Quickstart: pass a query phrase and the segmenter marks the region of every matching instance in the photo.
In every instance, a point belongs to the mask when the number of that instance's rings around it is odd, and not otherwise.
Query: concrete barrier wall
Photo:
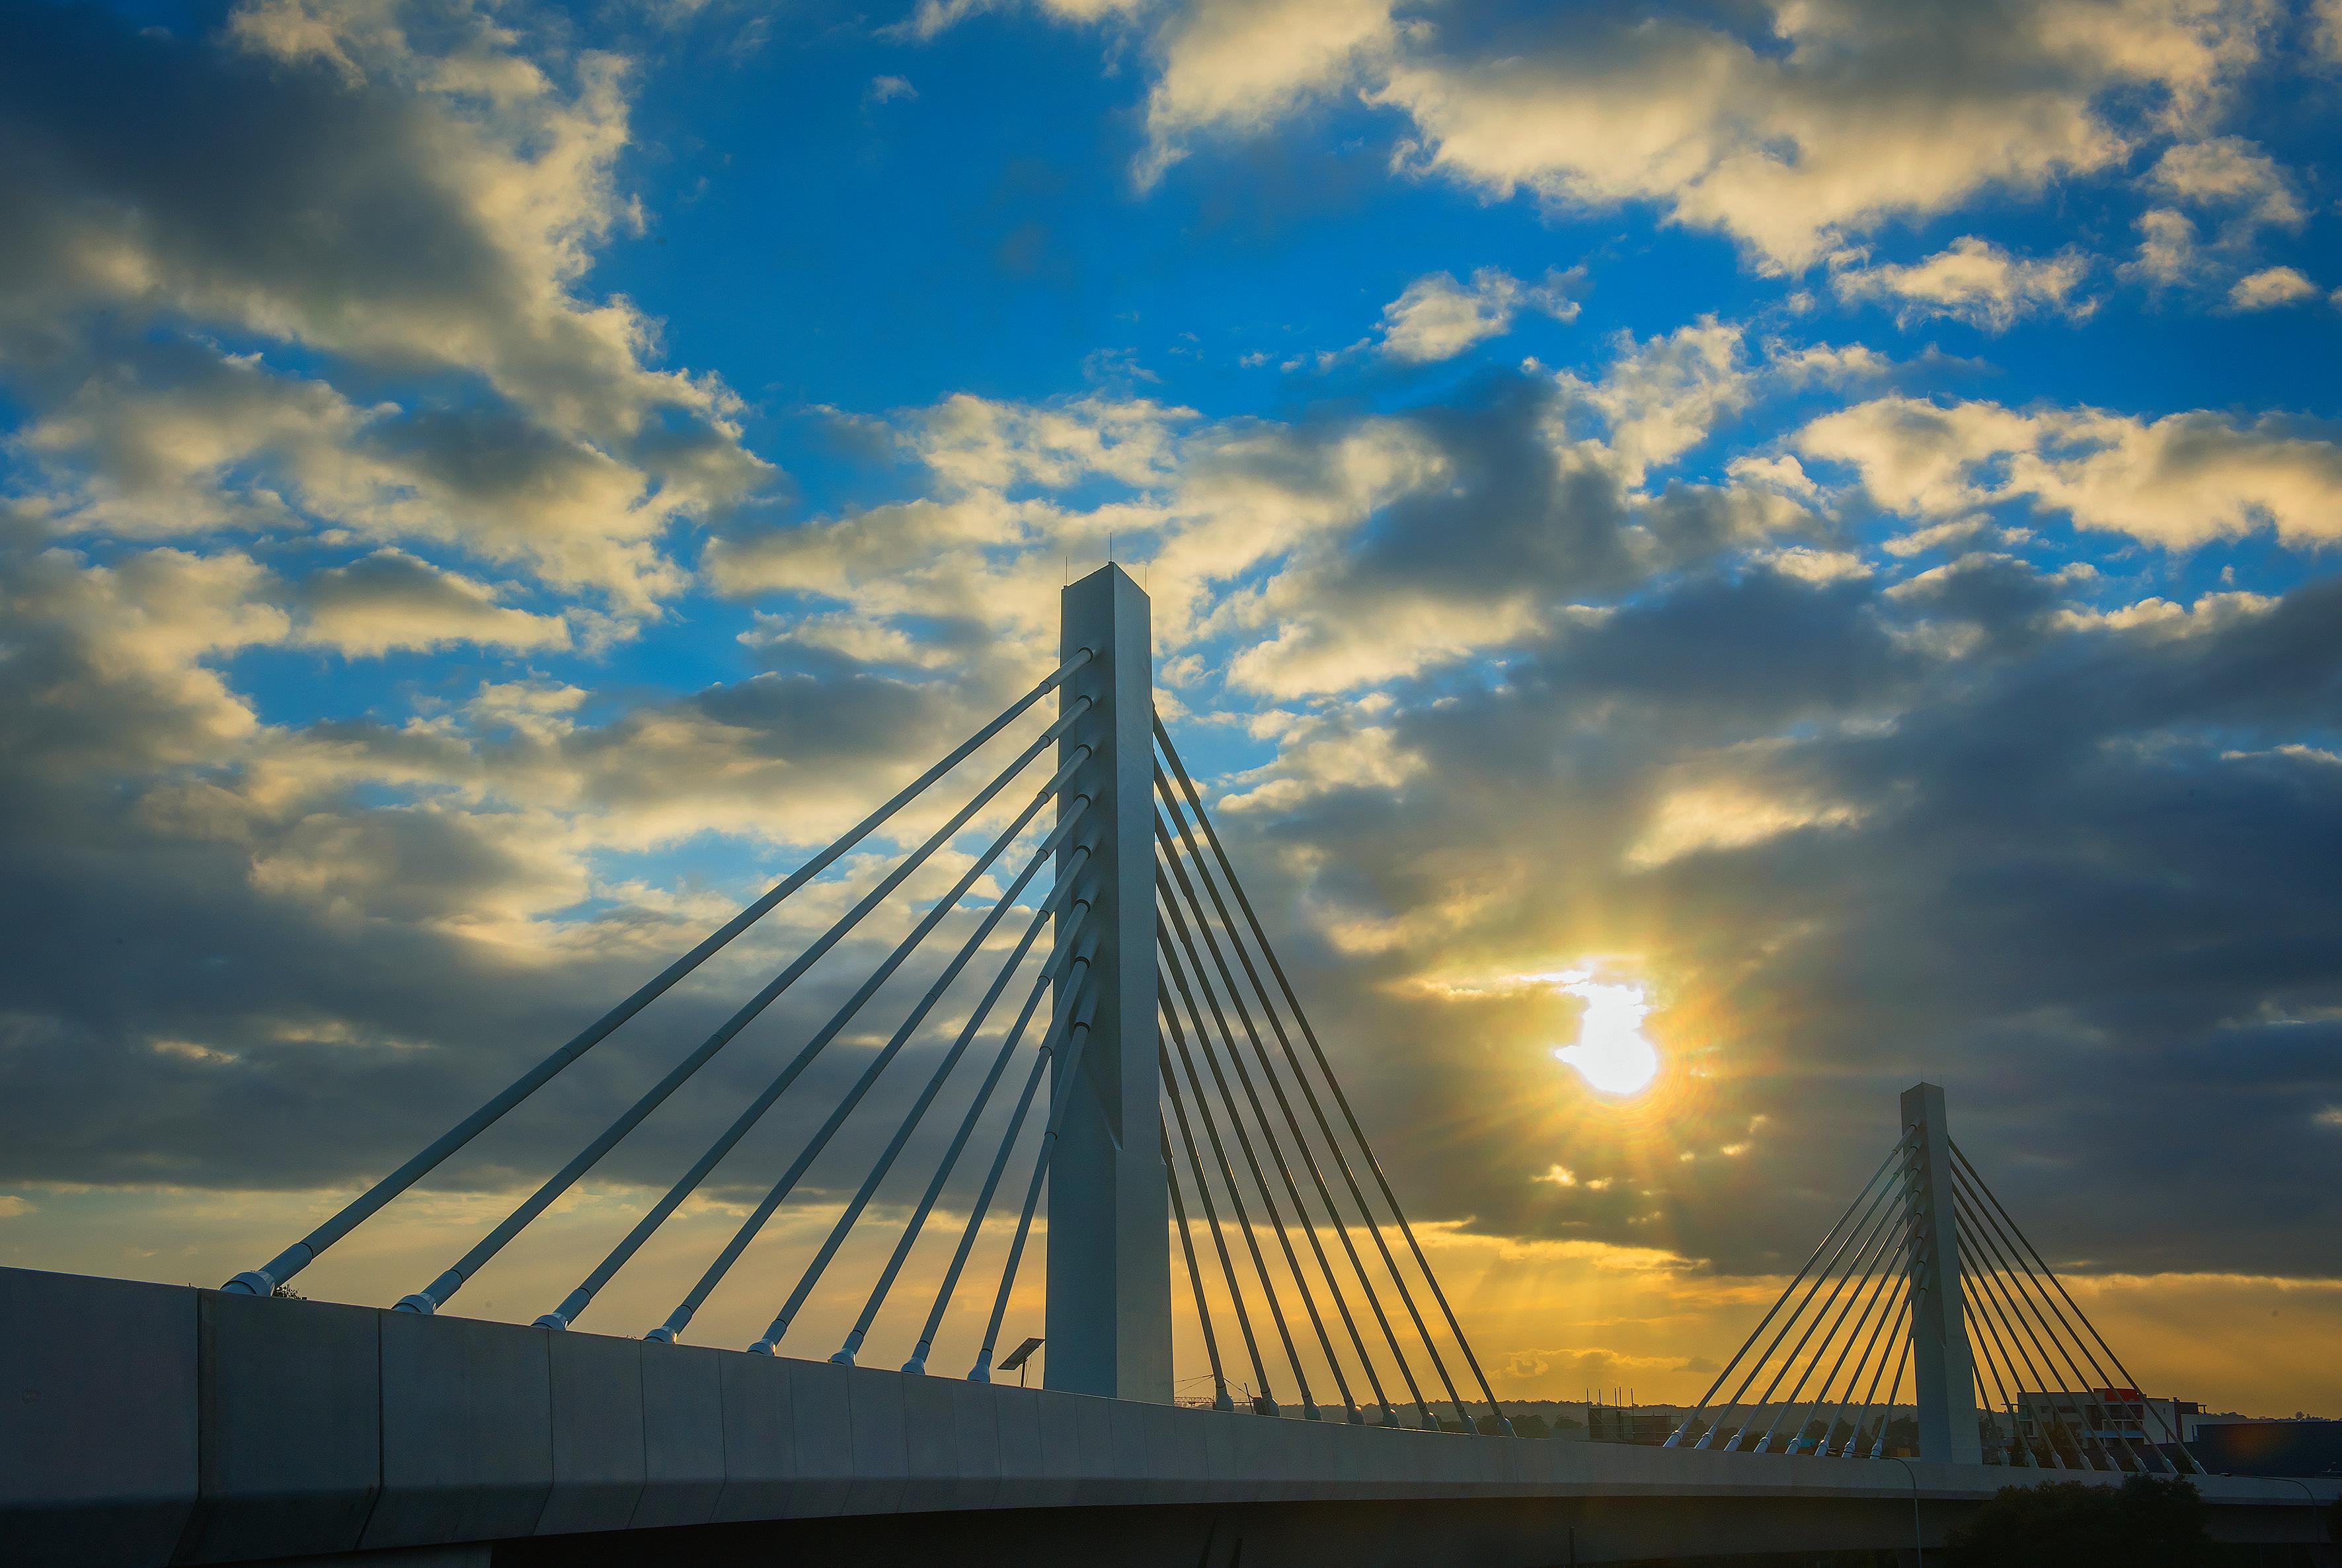
[[[0,1541],[11,1549],[0,1555],[26,1563],[146,1563],[167,1561],[190,1517],[198,1491],[198,1319],[196,1293],[160,1286],[0,1269]]]
[[[765,1521],[970,1511],[1557,1498],[1741,1498],[1811,1503],[1816,1517],[1907,1508],[1914,1490],[1933,1504],[1975,1502],[2014,1479],[2008,1470],[1671,1451],[1598,1443],[1490,1439],[1216,1413],[466,1320],[0,1268],[0,1557],[14,1567],[135,1568]],[[2311,1512],[2295,1483],[2216,1480],[2203,1485],[2211,1501],[2251,1508],[2260,1532]]]

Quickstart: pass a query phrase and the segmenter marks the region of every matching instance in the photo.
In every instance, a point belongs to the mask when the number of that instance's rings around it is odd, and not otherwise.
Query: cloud
[[[1341,959],[1296,935],[1305,992],[1336,1011],[1319,1031],[1350,1040],[1341,1065],[1372,1124],[1411,1127],[1445,1205],[1485,1234],[1649,1235],[1735,1273],[1797,1255],[1802,1238],[1777,1218],[1810,1160],[1858,1174],[1856,1151],[1773,1155],[1765,1206],[1731,1175],[1647,1152],[1740,1144],[1751,1112],[1768,1117],[1764,1133],[1884,1146],[1894,1091],[1931,1060],[1955,1061],[1962,1140],[2030,1223],[2098,1260],[2282,1256],[2299,1270],[2297,1214],[2212,1242],[2108,1222],[2124,1176],[2020,1159],[2047,1122],[2193,1124],[2187,1095],[2211,1091],[2295,1172],[2322,1158],[2297,1086],[2321,1076],[2322,1034],[2257,1022],[2316,1014],[2331,987],[2306,961],[2263,971],[2244,956],[2288,920],[2333,921],[2282,867],[2291,834],[2334,830],[2306,758],[2224,759],[2207,721],[2268,738],[2316,725],[2342,671],[2329,581],[2248,609],[2197,604],[2198,628],[2174,637],[2143,618],[2059,619],[2076,587],[2011,563],[1897,596],[1885,581],[1804,584],[1751,568],[1695,574],[1515,644],[1501,681],[1407,693],[1370,714],[1326,714],[1312,746],[1372,729],[1377,748],[1434,764],[1271,796],[1223,820],[1277,906]],[[1434,984],[1436,977],[1543,969],[1589,954],[1651,984],[1659,1002],[1648,1029],[1686,1087],[1624,1120],[1565,1094],[1544,1058],[1561,1024],[1524,994]],[[2101,1116],[2106,1053],[2153,1062],[2167,1084]],[[2169,836],[2163,814],[2183,799],[2239,829],[2217,848]],[[2196,1194],[2187,1223],[2216,1223],[2228,1199]],[[1833,1201],[1815,1191],[1807,1235],[1827,1223]],[[1920,634],[1957,620],[1978,633],[1962,640]],[[1470,1089],[1445,1087],[1468,1055]],[[1634,1178],[1590,1194],[1588,1176]]]
[[[229,551],[206,557],[170,549],[142,552],[102,566],[34,542],[34,531],[17,524],[0,534],[10,561],[4,589],[11,626],[9,738],[21,769],[57,783],[162,767],[215,764],[259,728],[255,709],[202,661],[282,641],[290,632],[290,617],[271,601],[271,575],[249,556]]]
[[[64,14],[42,17],[55,72],[43,90],[12,94],[18,115],[41,128],[15,177],[32,221],[18,240],[18,256],[37,269],[19,311],[89,302],[214,317],[343,352],[446,362],[455,348],[507,385],[557,367],[588,375],[630,403],[656,384],[633,364],[636,329],[621,311],[598,313],[568,298],[565,284],[584,267],[584,246],[618,218],[606,165],[624,135],[616,60],[587,60],[576,97],[565,99],[541,71],[475,34],[456,61],[414,55],[383,10],[271,4],[237,12],[230,34],[246,55],[95,35]],[[112,201],[65,205],[66,158],[93,131],[76,74],[115,71],[152,78],[161,102],[122,95],[135,115],[183,114],[178,137],[146,145],[234,146],[251,196],[279,211],[313,207],[366,219],[275,254],[227,227],[238,215],[216,185],[174,188],[161,155],[116,165]],[[473,78],[488,84],[487,113],[475,118],[434,105]],[[258,95],[242,135],[205,98],[241,86]],[[532,132],[554,138],[542,159],[526,159],[509,145]],[[510,180],[498,222],[486,211],[486,187]],[[419,156],[427,147],[448,160],[428,185]],[[442,245],[445,260],[419,265],[418,241]],[[300,290],[305,274],[337,275],[327,290]],[[360,191],[370,195],[371,215],[353,205]],[[361,154],[354,168],[326,163]]]
[[[2246,276],[2262,227],[2298,228],[2306,219],[2290,176],[2253,143],[2231,136],[2177,144],[2167,150],[2139,183],[2167,202],[2177,201],[2210,215],[2217,226],[2207,241],[2195,220],[2174,205],[2153,205],[2135,221],[2141,238],[2134,259],[2118,269],[2119,275],[2159,288],[2209,289],[2226,282],[2230,308],[2252,308],[2249,279],[2292,270],[2270,267]]]
[[[1837,0],[1832,4],[1771,7],[1767,37],[1746,36],[1683,15],[1556,25],[1541,44],[1478,55],[1411,50],[1366,90],[1370,100],[1406,113],[1421,144],[1410,165],[1504,196],[1521,189],[1576,207],[1650,201],[1680,223],[1733,235],[1768,269],[1797,268],[1826,255],[1835,237],[1863,232],[1891,217],[1947,212],[1988,187],[2034,192],[2056,178],[2112,167],[2137,135],[2098,112],[2102,94],[2161,92],[2182,116],[2217,94],[2227,75],[2257,53],[2257,10],[2168,3],[1890,6]]]
[[[427,649],[459,642],[518,649],[565,648],[571,643],[567,624],[561,616],[537,614],[499,604],[495,587],[432,565],[398,550],[379,550],[349,565],[315,572],[302,581],[297,596],[305,613],[297,641],[335,648],[345,654],[380,654],[394,649]]]
[[[322,516],[388,536],[468,543],[565,585],[597,588],[638,614],[678,584],[657,544],[676,518],[723,511],[766,480],[770,470],[741,446],[734,401],[719,382],[656,367],[656,325],[623,298],[592,299],[581,288],[596,245],[639,216],[612,175],[627,138],[625,60],[539,45],[457,0],[403,6],[258,0],[235,10],[219,39],[192,45],[67,9],[11,11],[0,59],[29,64],[0,85],[0,131],[16,151],[0,175],[0,199],[15,217],[0,249],[0,343],[12,391],[34,414],[22,449],[47,465],[77,526],[132,532],[303,527]],[[215,334],[262,347],[222,354]]]
[[[873,77],[865,94],[866,101],[872,104],[882,104],[898,99],[915,98],[918,95],[916,87],[906,79],[898,75],[879,75]]]
[[[2073,249],[2045,258],[2021,257],[1977,236],[1961,236],[1943,251],[1911,265],[1869,264],[1867,252],[1843,252],[1831,257],[1830,287],[1845,301],[1877,300],[1889,304],[1903,328],[1927,318],[1956,318],[1988,331],[2004,332],[2029,315],[2061,315],[2078,321],[2092,313],[2094,303],[2072,297],[2089,268],[2088,259]]]
[[[1937,405],[1899,395],[1866,402],[1814,420],[1794,438],[1800,453],[1851,465],[1873,499],[1893,511],[1937,517],[2000,501],[2023,500],[2044,511],[2068,514],[2078,527],[2118,532],[2171,550],[2269,528],[2288,546],[2315,547],[2342,538],[2342,448],[2269,415],[2247,425],[2221,414],[2197,410],[2148,420],[2087,409],[2021,412],[1982,401]]]
[[[1188,413],[1085,399],[1021,406],[956,398],[907,420],[901,440],[928,465],[942,494],[716,542],[704,564],[712,581],[727,594],[783,593],[806,596],[811,614],[772,618],[758,632],[766,641],[799,640],[799,626],[824,641],[850,622],[862,646],[890,642],[885,627],[915,628],[921,643],[1027,664],[1054,646],[1058,593],[1073,561],[1096,562],[1117,538],[1128,561],[1145,561],[1158,644],[1167,656],[1192,635],[1217,585],[1320,538],[1350,530],[1390,498],[1426,483],[1439,461],[1435,444],[1405,421],[1372,419],[1298,429],[1245,421],[1186,430]],[[1104,482],[1107,499],[1076,506],[1064,494]]]
[[[2135,221],[2141,238],[2135,257],[2119,269],[2123,276],[2140,279],[2158,287],[2196,282],[2211,273],[2214,264],[2201,247],[2196,225],[2185,215],[2172,208],[2151,208]]]
[[[1545,1380],[1565,1393],[1569,1384],[1589,1383],[1606,1389],[1613,1380],[1705,1369],[1693,1369],[1690,1358],[1641,1355],[1596,1347],[1540,1348],[1529,1347],[1507,1352],[1504,1370],[1512,1378],[1524,1382]]]
[[[1401,747],[1391,731],[1366,725],[1341,725],[1304,719],[1286,728],[1280,736],[1276,767],[1258,780],[1236,780],[1236,787],[1221,797],[1221,809],[1233,812],[1287,810],[1316,794],[1362,787],[1389,788],[1398,786],[1430,764],[1427,758]]]
[[[1509,376],[1402,412],[1218,421],[1085,399],[915,410],[888,429],[934,494],[790,530],[729,536],[773,670],[747,681],[658,698],[512,681],[401,719],[273,724],[219,670],[298,634],[305,609],[272,565],[156,546],[100,564],[20,526],[6,567],[13,679],[0,689],[0,787],[25,832],[0,840],[0,876],[27,892],[1,1020],[6,1181],[179,1182],[210,1190],[339,1184],[425,1140],[603,995],[729,911],[729,884],[645,887],[623,854],[711,834],[751,882],[979,720],[998,683],[1045,660],[1066,542],[1129,527],[1162,617],[1161,654],[1196,654],[1199,706],[1258,750],[1206,784],[1354,1099],[1438,1232],[1445,1278],[1504,1282],[1496,1343],[1551,1344],[1522,1303],[1644,1259],[1685,1325],[1576,1340],[1671,1363],[1763,1304],[1745,1283],[1795,1262],[1892,1133],[1891,1094],[1938,1059],[1957,1064],[1961,1139],[2045,1241],[2127,1269],[2203,1258],[2302,1270],[2299,1222],[2255,1210],[2234,1169],[2191,1173],[2146,1231],[2107,1222],[2213,1103],[2290,1190],[2311,1193],[2332,1136],[2302,1111],[2334,1099],[2321,1030],[2334,916],[2298,864],[2336,832],[2323,761],[2283,749],[2325,726],[2342,663],[2330,583],[2256,600],[2150,595],[2001,554],[1913,579],[1832,529],[1835,455],[1797,445],[1705,486],[1669,475],[1770,396],[1850,387],[1850,363],[1696,322],[1569,376]],[[1629,1127],[1552,1076],[1549,1003],[1462,979],[1550,969],[1587,954],[1653,982],[1652,1030],[1681,1086]],[[1990,494],[2019,459],[2117,447],[2159,420],[1868,397],[1848,412],[1930,411],[1966,434],[1877,469],[1930,478],[1953,516],[2034,496]],[[493,1192],[547,1165],[873,873],[856,864],[636,1054],[615,1054],[574,1104],[509,1130],[457,1179]],[[612,1164],[602,1218],[676,1168],[766,1062],[746,1041],[738,1069]],[[2143,1075],[2119,1118],[2103,1102],[2105,1062],[2117,1054]],[[2112,1156],[2063,1166],[2027,1161],[2069,1133]],[[790,1037],[839,999],[830,984],[771,1024]],[[137,964],[114,956],[107,921],[141,910]],[[361,1134],[322,1136],[323,1110],[369,1105]]]
[[[1858,821],[1858,812],[1845,804],[1772,795],[1751,790],[1744,780],[1678,786],[1659,798],[1646,833],[1626,850],[1626,864],[1637,869],[1650,869],[1705,850],[1738,850],[1802,829],[1847,827]]]
[[[1313,100],[1339,92],[1388,56],[1401,34],[1390,0],[1194,0],[1166,15],[1153,44],[1160,66],[1148,97],[1146,116],[1151,145],[1139,163],[1141,183],[1150,183],[1186,153],[1188,137],[1206,129],[1256,133]]]
[[[1171,431],[1195,418],[1191,411],[1141,399],[1125,401],[1092,396],[1056,405],[1012,404],[963,394],[954,394],[926,412],[904,437],[905,444],[947,485],[960,489],[1006,489],[1020,484],[1061,488],[1091,474],[1141,484],[1160,476],[1167,461]]]
[[[665,697],[530,681],[482,684],[468,699],[424,694],[405,712],[278,720],[248,693],[244,661],[261,649],[332,641],[353,654],[453,636],[534,640],[562,624],[496,603],[499,590],[392,551],[288,580],[243,552],[142,548],[101,563],[53,545],[25,518],[0,512],[0,615],[10,627],[0,698],[0,877],[24,895],[4,934],[20,956],[0,1001],[6,1166],[45,1182],[336,1184],[430,1134],[453,1104],[475,1100],[573,1028],[577,998],[625,988],[613,974],[652,972],[816,842],[842,829],[1007,698],[973,675],[955,679],[775,673]],[[665,1024],[609,1054],[609,1079],[578,1104],[586,1119],[606,1119],[681,1033],[705,1034],[780,944],[810,939],[876,874],[866,853],[768,922],[676,1001]],[[462,1178],[493,1188],[574,1148],[574,1118],[539,1123]],[[714,1101],[615,1162],[610,1180],[649,1179],[707,1134]],[[644,879],[640,855],[708,834],[726,843],[720,881]],[[815,976],[768,1026],[804,1032],[842,998],[834,979]],[[899,825],[923,835],[948,806],[931,801]],[[842,974],[876,958],[860,937],[838,954]],[[315,1112],[363,1104],[358,1123]]]
[[[11,575],[9,602],[25,626],[61,639],[45,674],[101,713],[132,688],[143,689],[150,707],[143,726],[122,736],[125,743],[163,743],[145,755],[149,762],[207,762],[228,754],[215,749],[261,733],[252,708],[208,664],[249,648],[292,644],[327,647],[354,657],[464,642],[521,648],[567,646],[565,620],[498,605],[495,589],[395,551],[384,551],[288,584],[248,555],[231,551],[204,555],[165,547],[124,555],[109,565],[94,565],[56,549],[24,560]],[[193,726],[180,744],[166,740],[182,724]],[[19,667],[27,673],[45,670],[42,661]]]
[[[17,452],[41,466],[51,486],[55,522],[70,530],[135,537],[223,532],[298,534],[332,524],[379,540],[425,540],[529,570],[552,585],[599,590],[623,607],[639,612],[681,585],[681,574],[660,553],[658,539],[695,498],[688,484],[656,490],[651,474],[508,410],[406,410],[388,402],[361,407],[325,381],[276,373],[256,355],[220,355],[197,345],[167,345],[124,351],[28,423],[15,440]]]
[[[2166,149],[2141,182],[2151,190],[2203,206],[2238,208],[2250,222],[2290,228],[2299,226],[2306,217],[2287,174],[2253,143],[2235,135],[2175,145]]]
[[[2248,275],[2236,281],[2227,296],[2230,307],[2241,311],[2272,308],[2318,297],[2323,291],[2297,270],[2288,266],[2273,266]]]
[[[1627,334],[1617,337],[1615,361],[1596,381],[1565,372],[1559,378],[1576,402],[1597,414],[1608,427],[1608,447],[1631,482],[1638,482],[1646,469],[1669,463],[1706,438],[1720,422],[1746,408],[1755,396],[1756,378],[1749,367],[1741,328],[1709,318],[1638,344]]]
[[[1649,340],[1616,339],[1609,363],[1593,374],[1509,375],[1475,388],[1459,403],[1393,414],[1336,414],[1284,424],[1262,420],[1205,421],[1190,410],[1092,396],[1026,405],[957,395],[896,422],[893,444],[929,471],[933,494],[792,526],[730,534],[711,544],[702,568],[726,594],[792,595],[792,608],[762,613],[751,638],[759,648],[836,654],[904,669],[995,654],[1030,662],[1050,646],[1057,591],[1073,560],[1096,560],[1116,541],[1126,562],[1143,563],[1166,665],[1192,642],[1241,637],[1220,670],[1239,689],[1279,701],[1412,677],[1529,634],[1556,614],[1555,601],[1603,594],[1737,546],[1794,532],[1808,520],[1800,492],[1777,481],[1786,463],[1726,484],[1645,485],[1766,394],[1869,379],[1885,363],[1870,351],[1775,344],[1753,360],[1740,328],[1709,319]],[[1801,570],[1837,571],[1820,553],[1784,557]]]
[[[1517,311],[1525,307],[1541,311],[1563,322],[1575,320],[1580,308],[1568,291],[1582,282],[1584,269],[1549,272],[1542,284],[1529,286],[1497,267],[1476,268],[1468,286],[1459,285],[1451,274],[1441,272],[1416,279],[1383,309],[1379,350],[1385,356],[1413,364],[1449,359],[1478,343],[1510,331]]]
[[[285,699],[269,650],[322,647],[353,659],[464,643],[501,654],[556,654],[658,617],[691,580],[671,554],[682,524],[726,521],[773,473],[746,449],[723,383],[662,365],[655,320],[586,279],[602,244],[644,221],[614,172],[626,148],[630,64],[511,11],[418,4],[247,4],[202,44],[69,10],[8,11],[0,22],[0,372],[15,419],[0,530],[2,880],[56,913],[5,933],[27,964],[0,999],[11,1166],[55,1182],[335,1184],[382,1163],[532,1058],[618,970],[651,972],[813,840],[838,831],[1013,694],[988,684],[1014,657],[871,674],[807,638],[760,675],[663,694],[435,666],[423,681],[337,689],[326,718]],[[993,435],[947,409],[916,437],[956,489],[1137,462],[1146,423],[1089,422],[1095,452],[1068,449],[1056,424]],[[707,972],[721,992],[872,877],[866,854]],[[461,1177],[493,1189],[575,1145],[559,1115]],[[623,1187],[706,1135],[705,1116],[690,1112],[604,1173]],[[709,839],[727,846],[708,880],[643,869],[649,852]],[[770,1023],[802,1032],[841,996],[817,975]],[[726,1004],[682,996],[668,1028],[704,1034]],[[613,1086],[666,1046],[614,1042]],[[317,1110],[365,1104],[357,1128]]]
[[[1013,0],[921,0],[913,14],[895,29],[914,39],[926,42],[974,15],[1007,7]],[[1150,0],[1034,0],[1036,8],[1054,18],[1069,23],[1090,23],[1142,10]]]
[[[1554,205],[1598,208],[1648,202],[1678,224],[1730,235],[1764,271],[1800,270],[1889,220],[1949,213],[1987,190],[2032,195],[2058,180],[2113,170],[2140,146],[2177,135],[2207,147],[2197,164],[2257,155],[2201,134],[2260,53],[2273,10],[2265,0],[2000,0],[1987,5],[1852,0],[1768,4],[1742,11],[1690,2],[1624,19],[1597,10],[1482,25],[1398,0],[1190,0],[1154,6],[1052,3],[1043,9],[1066,22],[1144,15],[1155,69],[1137,174],[1148,185],[1209,135],[1254,136],[1311,105],[1349,97],[1400,114],[1411,133],[1395,148],[1394,167],[1450,179],[1499,199],[1526,192]],[[924,0],[912,30],[923,37],[985,5],[981,0]]]
[[[786,527],[737,532],[712,542],[700,564],[713,587],[731,596],[791,594],[804,601],[796,612],[762,618],[754,636],[759,644],[901,655],[908,625],[921,646],[937,656],[984,661],[992,671],[1025,668],[1055,649],[1058,594],[1073,558],[1098,561],[1116,538],[1140,552],[1166,521],[1161,490],[1172,482],[1194,412],[1147,401],[1092,397],[1020,404],[961,394],[909,416],[886,434],[897,449],[926,471],[936,494]],[[1068,508],[1058,493],[1103,486],[1122,498],[1090,509]],[[1176,632],[1179,597],[1176,581],[1157,584],[1170,603],[1157,607],[1157,626]]]

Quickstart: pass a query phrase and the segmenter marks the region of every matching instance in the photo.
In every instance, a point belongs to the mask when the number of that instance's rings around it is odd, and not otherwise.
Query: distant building
[[[1594,1441],[1656,1446],[1663,1444],[1683,1420],[1683,1413],[1678,1407],[1631,1406],[1594,1404],[1587,1409],[1588,1437]]]
[[[2201,1412],[2196,1402],[2145,1396],[2137,1389],[2109,1387],[2079,1391],[2020,1391],[2016,1401],[2014,1442],[2009,1442],[2005,1414],[1987,1413],[1984,1424],[1988,1454],[1997,1446],[2015,1463],[2024,1463],[2028,1453],[2037,1464],[2051,1454],[2067,1464],[2097,1464],[2110,1460],[2120,1468],[2159,1472],[2189,1468],[2179,1452],[2192,1432],[2191,1420]]]
[[[2184,1420],[2200,1408],[2191,1402],[2146,1397],[2137,1389],[2100,1388],[2085,1391],[2019,1391],[2016,1413],[2019,1438],[2033,1444],[2066,1447],[2095,1441],[2108,1445],[2137,1445],[2150,1449],[2187,1436]]]
[[[2342,1421],[2314,1419],[2267,1420],[2199,1417],[2187,1446],[2210,1473],[2254,1476],[2321,1477],[2342,1476]]]

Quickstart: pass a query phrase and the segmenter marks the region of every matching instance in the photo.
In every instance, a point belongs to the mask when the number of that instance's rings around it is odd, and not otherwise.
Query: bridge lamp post
[[[1921,1524],[1920,1501],[1918,1485],[1916,1473],[1907,1460],[1898,1455],[1886,1456],[1905,1468],[1911,1487],[1914,1516],[1915,1543],[1915,1568],[1924,1568],[1924,1535]]]
[[[1002,1372],[1015,1370],[1019,1372],[1019,1387],[1026,1385],[1026,1370],[1031,1355],[1046,1343],[1044,1338],[1036,1336],[1027,1338],[999,1363],[996,1370]]]

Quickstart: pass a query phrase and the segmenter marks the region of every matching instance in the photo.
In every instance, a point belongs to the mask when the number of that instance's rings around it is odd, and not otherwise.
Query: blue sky
[[[1155,597],[1160,698],[1340,1035],[1343,1059],[1523,1391],[1686,1383],[1887,1133],[1893,1091],[1928,1073],[2089,1290],[2211,1399],[2335,1403],[2207,1352],[2183,1323],[2270,1311],[2342,1327],[2341,947],[2342,712],[2342,271],[2336,160],[2342,13],[2328,0],[1517,6],[1355,0],[922,0],[915,5],[315,0],[15,7],[0,55],[0,851],[18,899],[0,1028],[0,1248],[24,1262],[222,1276],[565,1031],[580,996],[616,995],[1032,681],[1054,644],[1056,588],[1114,553]],[[1562,971],[1642,989],[1663,1079],[1632,1108],[1594,1094],[1554,1057],[1581,1017]],[[424,1257],[597,1106],[590,1090],[452,1183],[393,1253]],[[712,1101],[615,1159],[596,1201],[622,1207],[716,1115]],[[158,1259],[139,1223],[168,1198],[191,1242]],[[378,1256],[332,1287],[362,1298],[399,1271]]]

